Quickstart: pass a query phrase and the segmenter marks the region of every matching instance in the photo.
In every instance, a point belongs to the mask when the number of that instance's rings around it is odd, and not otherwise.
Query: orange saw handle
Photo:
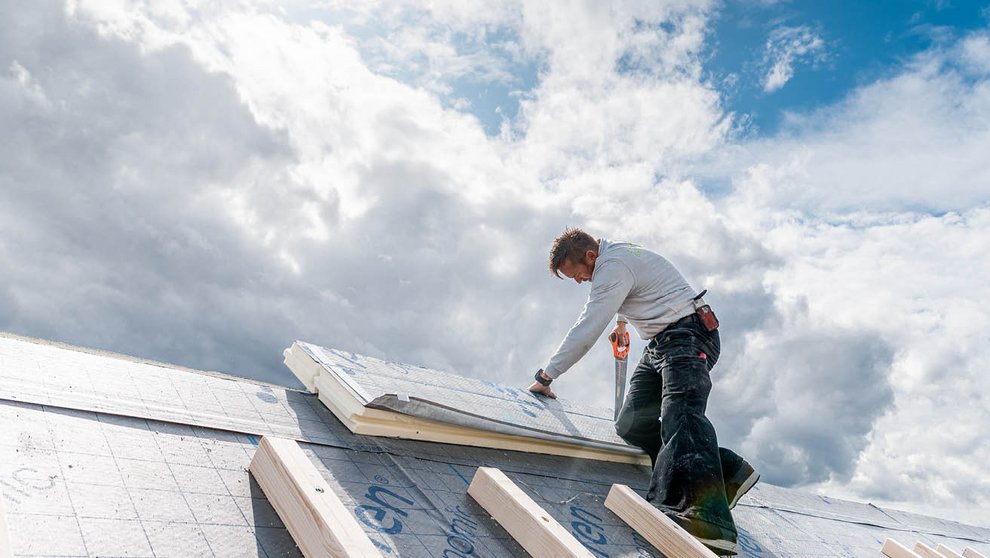
[[[628,356],[630,348],[630,336],[627,330],[624,335],[625,344],[621,347],[618,342],[620,338],[613,332],[609,337],[613,350],[613,356],[617,359],[625,360]]]

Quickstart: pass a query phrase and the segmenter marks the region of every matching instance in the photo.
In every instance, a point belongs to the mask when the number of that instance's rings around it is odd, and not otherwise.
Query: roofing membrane
[[[499,467],[596,556],[660,556],[657,552],[602,505],[612,483],[624,483],[643,494],[649,479],[648,469],[637,465],[353,434],[314,395],[246,380],[11,336],[0,336],[0,524],[6,524],[10,556],[299,556],[294,542],[246,469],[261,434],[299,439],[303,450],[385,556],[521,556],[524,552],[465,492],[477,466]],[[933,547],[941,543],[960,551],[967,546],[990,555],[990,530],[759,483],[733,511],[739,528],[741,556],[877,556],[884,538],[891,537],[910,547],[920,540]]]

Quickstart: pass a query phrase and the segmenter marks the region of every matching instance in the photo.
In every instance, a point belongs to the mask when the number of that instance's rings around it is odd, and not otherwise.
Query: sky
[[[588,1],[570,0],[302,1],[0,0],[0,314],[0,330],[296,386],[280,354],[296,339],[525,388],[583,309],[589,286],[554,279],[546,265],[549,243],[567,227],[581,227],[598,237],[636,242],[669,258],[718,313],[723,346],[708,410],[722,444],[747,456],[767,482],[990,526],[990,313],[982,305],[990,290],[990,3],[930,0],[888,2],[733,0]],[[559,396],[592,405],[612,406],[612,353],[604,339],[553,386]]]

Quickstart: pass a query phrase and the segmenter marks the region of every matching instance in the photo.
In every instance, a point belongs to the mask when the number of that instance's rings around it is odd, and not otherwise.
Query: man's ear
[[[588,250],[585,254],[585,261],[586,265],[593,265],[597,259],[598,253],[593,250]]]

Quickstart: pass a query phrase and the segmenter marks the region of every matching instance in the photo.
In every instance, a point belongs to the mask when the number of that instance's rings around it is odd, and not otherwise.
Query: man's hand
[[[552,391],[550,386],[545,386],[539,383],[534,381],[532,385],[528,388],[530,392],[547,397],[556,399],[557,395]]]
[[[615,335],[618,342],[618,346],[622,347],[628,344],[628,335],[626,329],[626,322],[617,322],[616,326],[613,330],[609,338],[610,339],[612,338],[611,335]]]
[[[545,373],[541,367],[535,375],[535,382],[527,389],[534,393],[551,398],[556,398],[556,396],[550,388],[550,384],[552,383],[553,379]]]

